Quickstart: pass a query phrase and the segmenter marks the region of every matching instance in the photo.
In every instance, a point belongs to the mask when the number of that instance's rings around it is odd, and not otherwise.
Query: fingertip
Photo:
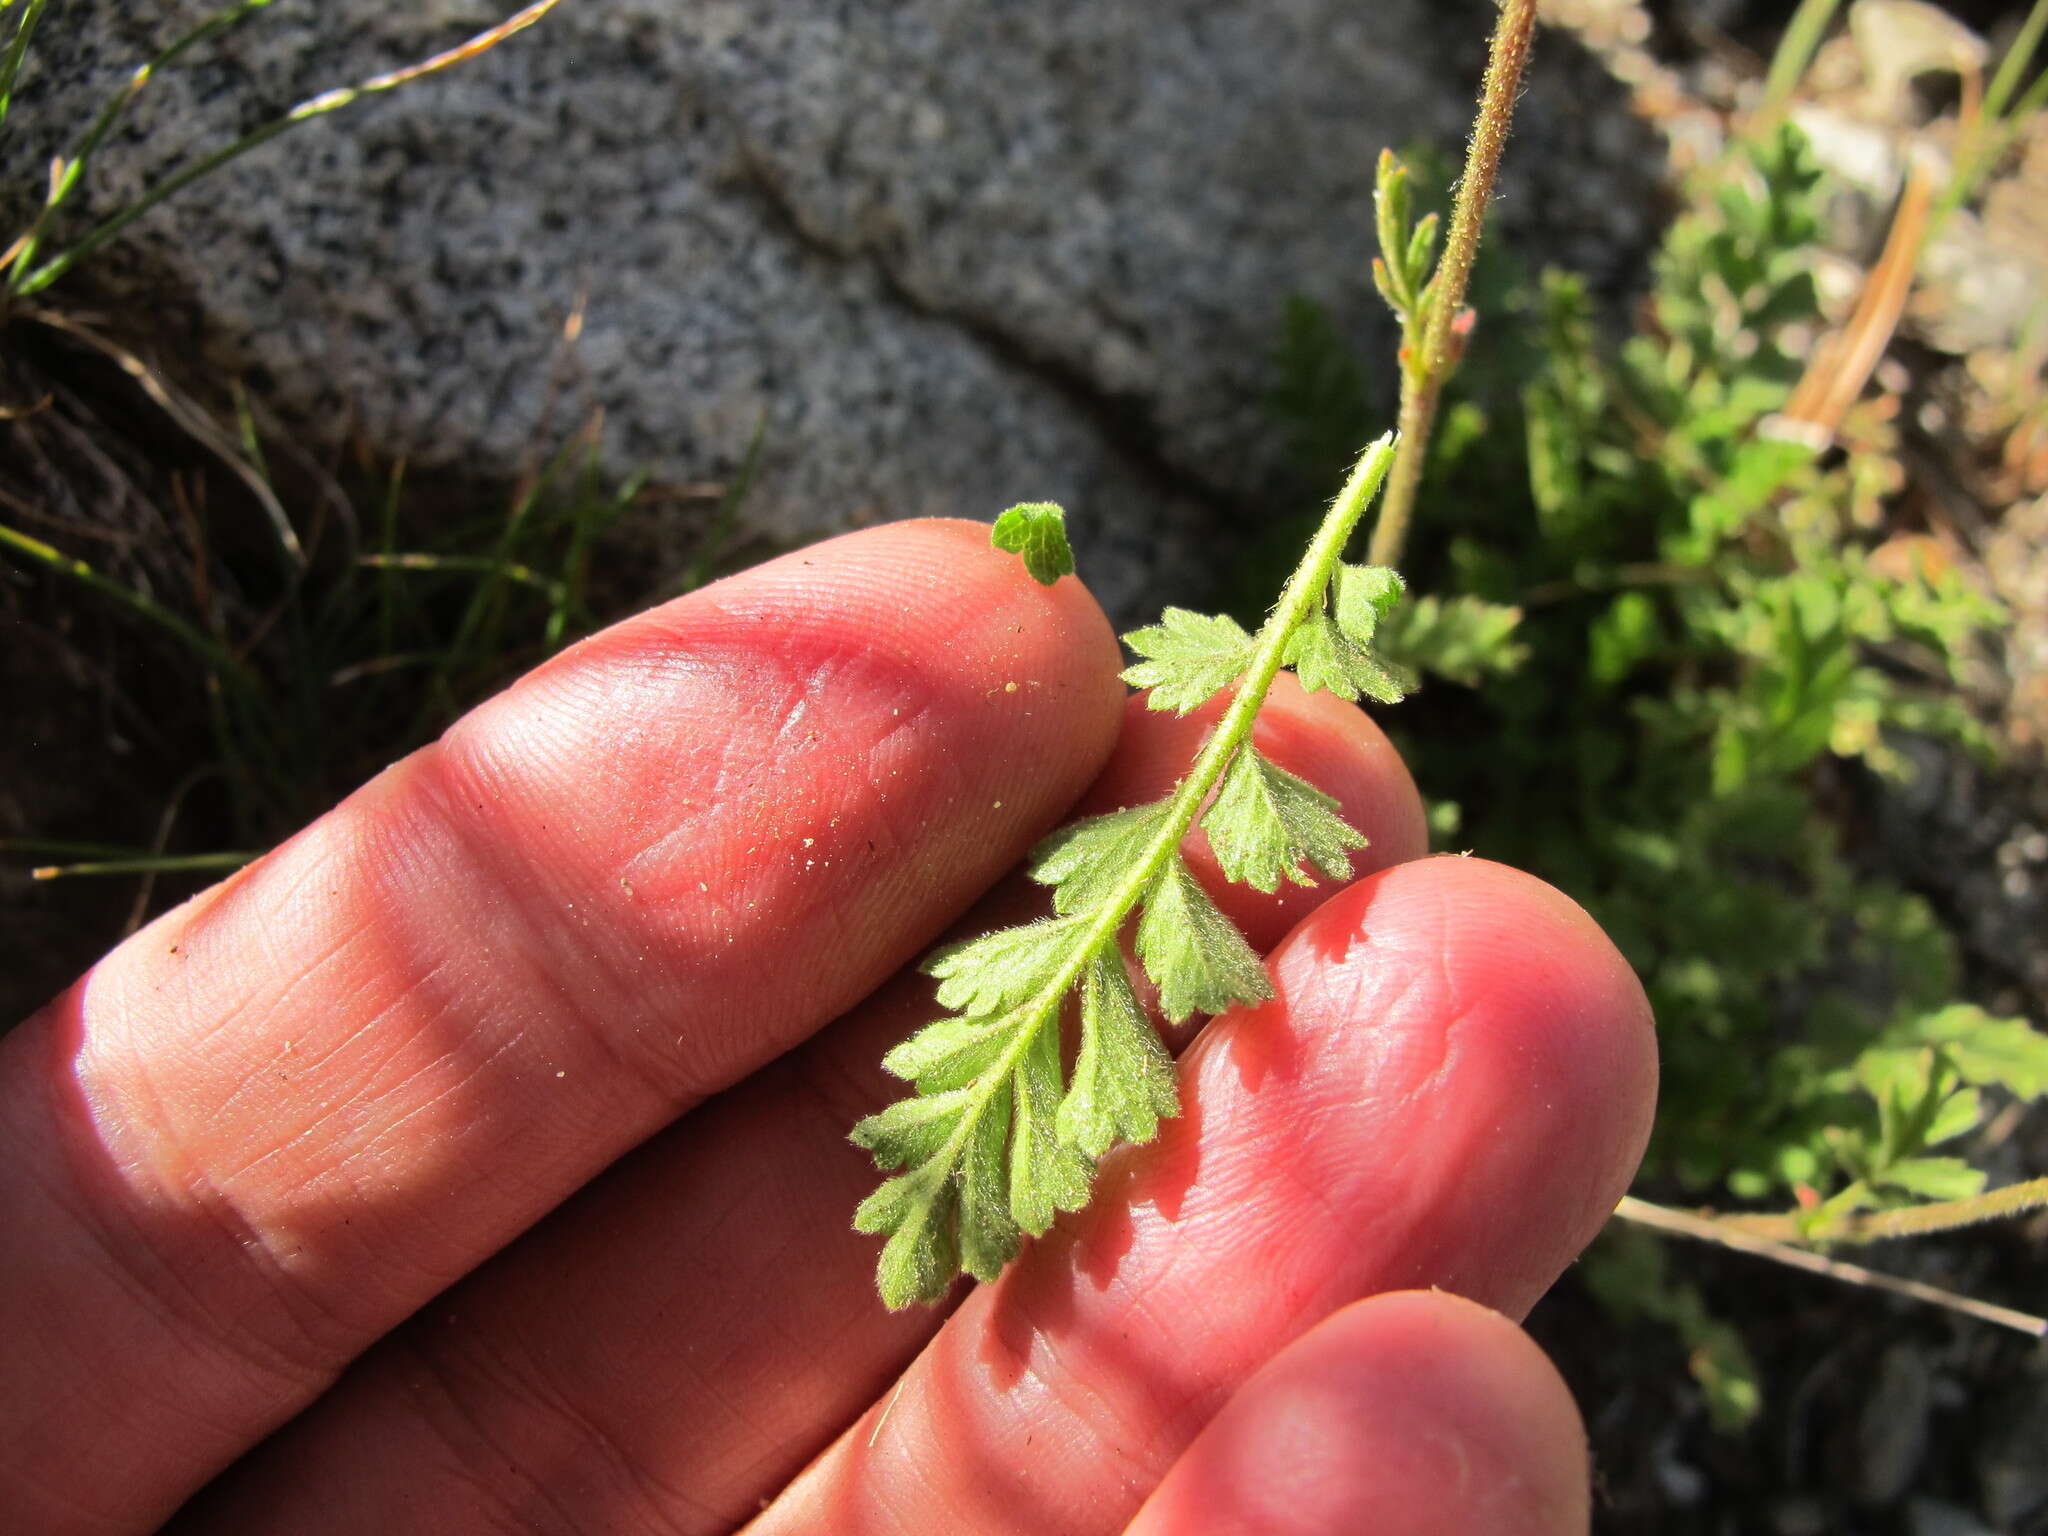
[[[1175,1122],[1144,1178],[1172,1183],[1196,1145],[1241,1144],[1258,1155],[1204,1161],[1203,1181],[1229,1210],[1267,1209],[1287,1245],[1335,1288],[1333,1303],[1375,1291],[1441,1284],[1519,1317],[1604,1224],[1640,1162],[1654,1109],[1657,1069],[1650,1010],[1636,976],[1590,916],[1561,893],[1521,872],[1474,858],[1443,857],[1406,863],[1361,880],[1321,905],[1276,948],[1268,962],[1277,997],[1213,1022],[1183,1060],[1187,1123]],[[1308,1218],[1342,1211],[1336,1232]],[[1275,1190],[1315,1190],[1313,1202],[1275,1195]]]
[[[1230,1535],[1325,1536],[1367,1531],[1393,1536],[1552,1536],[1586,1531],[1590,1515],[1584,1429],[1568,1389],[1541,1350],[1506,1317],[1446,1292],[1401,1292],[1373,1297],[1340,1310],[1276,1355],[1239,1390],[1188,1448],[1129,1528],[1129,1536]]]
[[[1475,856],[1444,855],[1387,871],[1326,919],[1339,935],[1349,923],[1370,948],[1376,934],[1399,953],[1360,963],[1430,968],[1446,985],[1434,1008],[1416,1008],[1403,1017],[1409,1028],[1470,1050],[1469,1059],[1528,1112],[1530,1127],[1556,1132],[1589,1156],[1578,1242],[1590,1241],[1633,1176],[1648,1140],[1656,1102],[1659,1072],[1654,1016],[1636,972],[1593,916],[1564,892],[1523,870]]]

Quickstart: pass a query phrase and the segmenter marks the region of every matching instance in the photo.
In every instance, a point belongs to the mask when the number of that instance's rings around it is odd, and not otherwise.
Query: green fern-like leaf
[[[1059,1107],[1056,1128],[1060,1140],[1097,1159],[1117,1140],[1144,1143],[1156,1136],[1159,1121],[1177,1115],[1179,1106],[1173,1066],[1159,1038],[1144,1015],[1119,955],[1099,955],[1084,976],[1081,1015],[1081,1041],[1070,1089]]]
[[[1186,712],[1237,686],[1185,778],[1167,799],[1083,820],[1045,839],[1030,861],[1032,878],[1051,887],[1054,916],[941,948],[925,962],[945,1014],[887,1053],[885,1068],[915,1083],[916,1095],[860,1122],[851,1135],[891,1176],[856,1212],[856,1228],[885,1236],[877,1283],[889,1307],[939,1299],[961,1271],[989,1280],[1059,1213],[1086,1202],[1095,1161],[1120,1142],[1147,1142],[1179,1108],[1171,1062],[1126,971],[1118,936],[1136,914],[1135,952],[1167,1018],[1177,1021],[1273,996],[1261,959],[1193,876],[1179,849],[1200,818],[1225,874],[1270,892],[1284,879],[1311,881],[1303,865],[1340,879],[1363,838],[1342,821],[1331,798],[1259,756],[1249,740],[1257,711],[1286,657],[1305,654],[1304,685],[1395,698],[1400,690],[1372,649],[1379,621],[1401,594],[1391,571],[1338,567],[1338,552],[1391,463],[1391,438],[1368,448],[1307,557],[1257,638],[1230,620],[1169,608],[1159,624],[1125,637],[1140,659],[1125,675],[1159,708]],[[998,526],[999,540],[1032,561],[1036,526],[1019,507]],[[1068,996],[1079,988],[1079,1042],[1070,1081],[1062,1071],[1061,1022]],[[1299,639],[1310,630],[1322,637],[1304,652]]]
[[[1247,747],[1234,759],[1216,799],[1201,821],[1221,869],[1228,879],[1271,893],[1285,880],[1306,885],[1316,883],[1301,867],[1306,862],[1334,880],[1349,877],[1351,851],[1366,846],[1367,840],[1340,817],[1334,799]]]
[[[1177,1023],[1197,1012],[1216,1014],[1241,1001],[1262,1001],[1273,994],[1258,957],[1232,923],[1218,910],[1177,852],[1171,855],[1148,894],[1137,935],[1137,949],[1146,971],[1158,987],[1161,1010]]]
[[[1204,704],[1244,671],[1250,663],[1255,642],[1235,621],[1226,616],[1211,616],[1171,607],[1164,611],[1160,624],[1132,632],[1124,637],[1131,649],[1145,659],[1124,671],[1124,679],[1134,687],[1149,688],[1148,707],[1184,714]]]
[[[1048,836],[1034,852],[1029,872],[1034,880],[1054,887],[1055,912],[1063,915],[1094,906],[1106,898],[1158,833],[1171,808],[1171,801],[1163,800],[1078,821]]]
[[[1306,620],[1294,636],[1284,658],[1304,686],[1312,690],[1325,690],[1353,702],[1363,697],[1385,704],[1397,703],[1408,691],[1408,680],[1389,667],[1368,647],[1357,644],[1328,612],[1318,612]]]

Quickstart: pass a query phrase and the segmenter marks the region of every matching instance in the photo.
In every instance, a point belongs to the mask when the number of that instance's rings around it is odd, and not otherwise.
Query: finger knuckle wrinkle
[[[681,1536],[709,1513],[694,1509],[685,1491],[667,1485],[640,1456],[549,1382],[543,1369],[505,1341],[443,1335],[409,1350],[410,1378],[425,1385],[427,1394],[415,1397],[427,1424],[474,1491],[512,1530],[561,1532],[563,1536],[615,1536],[625,1531],[650,1536]],[[556,1491],[574,1489],[573,1500]]]

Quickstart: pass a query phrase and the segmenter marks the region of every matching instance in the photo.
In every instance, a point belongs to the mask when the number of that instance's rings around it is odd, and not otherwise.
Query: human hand
[[[1110,629],[1076,581],[1041,590],[973,524],[885,526],[787,557],[610,629],[544,666],[254,866],[149,926],[0,1046],[0,1503],[10,1532],[149,1530],[204,1485],[177,1527],[212,1532],[714,1531],[944,1531],[1562,1532],[1585,1527],[1584,1438],[1564,1386],[1519,1329],[1434,1285],[1519,1316],[1600,1226],[1640,1156],[1656,1080],[1646,1003],[1627,967],[1582,911],[1528,877],[1473,859],[1425,859],[1420,801],[1384,737],[1348,704],[1281,687],[1259,723],[1261,750],[1331,792],[1372,842],[1344,891],[1216,892],[1268,957],[1279,996],[1205,1027],[1183,1057],[1184,1116],[1104,1162],[1096,1198],[951,1312],[884,1312],[871,1287],[876,1244],[848,1224],[877,1175],[845,1131],[900,1090],[875,1064],[930,1008],[910,962],[1067,813],[1142,799],[1179,776],[1202,726],[1126,704]]]

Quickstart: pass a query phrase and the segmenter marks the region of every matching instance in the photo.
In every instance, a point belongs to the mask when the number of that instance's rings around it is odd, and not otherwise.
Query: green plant
[[[104,641],[122,675],[150,679],[155,725],[173,739],[192,733],[190,750],[208,765],[186,791],[201,790],[209,833],[246,852],[207,854],[205,867],[233,866],[304,823],[378,768],[431,737],[469,702],[594,626],[591,560],[621,516],[646,495],[643,479],[612,488],[599,479],[595,432],[578,432],[520,486],[469,494],[502,499],[501,510],[426,521],[409,512],[404,469],[335,479],[322,495],[331,508],[309,527],[300,564],[273,540],[267,553],[238,548],[236,508],[224,493],[206,515],[212,539],[185,555],[173,543],[160,566],[117,551],[114,573],[15,529],[0,525],[0,551],[132,619]],[[175,871],[201,855],[166,856],[162,848],[81,849],[36,836],[0,842],[0,851],[43,860],[42,876]],[[744,490],[745,471],[727,489],[728,500]],[[405,543],[405,528],[417,525],[421,542]]]
[[[1937,1020],[1953,1021],[1954,949],[1925,905],[1848,864],[1837,821],[1814,803],[1821,776],[1854,762],[1879,775],[1906,772],[1896,732],[1940,736],[1981,752],[1985,737],[1953,693],[1975,635],[1995,620],[1997,608],[1920,544],[1885,541],[1885,494],[1898,483],[1889,423],[1874,409],[1850,420],[1834,459],[1770,429],[1801,369],[1787,336],[1821,323],[1808,271],[1824,190],[1796,132],[1785,127],[1720,166],[1670,233],[1657,265],[1651,329],[1608,358],[1596,342],[1583,289],[1554,275],[1543,292],[1551,363],[1524,393],[1533,528],[1519,540],[1453,548],[1481,596],[1512,589],[1533,612],[1518,632],[1554,685],[1519,671],[1503,751],[1478,785],[1469,766],[1432,762],[1470,785],[1459,799],[1488,809],[1468,830],[1569,879],[1642,970],[1664,1025],[1666,1104],[1648,1170],[1696,1189],[1718,1184],[1745,1198],[1905,1200],[1926,1147],[1968,1127],[1953,1111],[1878,1134],[1897,1076],[1880,1085],[1869,1053],[1907,1040],[1937,1045]],[[1517,824],[1529,797],[1513,780],[1559,754],[1578,768],[1566,813],[1533,830]]]
[[[1410,684],[1376,654],[1382,625],[1405,591],[1392,568],[1343,563],[1344,546],[1381,484],[1415,480],[1440,388],[1455,362],[1454,334],[1535,19],[1532,0],[1510,0],[1499,17],[1447,256],[1432,272],[1433,222],[1409,224],[1405,174],[1392,156],[1381,159],[1379,283],[1406,323],[1403,419],[1424,441],[1383,436],[1360,455],[1256,636],[1230,618],[1168,608],[1159,623],[1123,637],[1140,660],[1123,674],[1155,708],[1186,714],[1229,688],[1232,699],[1173,794],[1159,801],[1092,818],[1053,833],[1032,855],[1030,875],[1053,889],[1054,916],[939,950],[924,963],[947,1015],[887,1054],[884,1067],[915,1084],[916,1094],[861,1122],[851,1134],[885,1172],[902,1168],[859,1207],[856,1228],[888,1236],[878,1266],[878,1288],[890,1308],[941,1298],[960,1269],[990,1280],[1060,1212],[1086,1203],[1094,1162],[1118,1141],[1145,1142],[1179,1109],[1171,1062],[1139,1006],[1118,936],[1135,912],[1137,958],[1173,1022],[1272,995],[1256,954],[1198,884],[1179,853],[1183,837],[1200,824],[1226,878],[1271,892],[1282,882],[1344,877],[1363,838],[1340,818],[1330,797],[1267,760],[1251,746],[1252,725],[1277,673],[1288,666],[1305,688],[1392,704]],[[1012,508],[991,530],[996,547],[1018,551],[1036,579],[1049,583],[1073,568],[1059,508],[1041,502]],[[1069,1080],[1061,1059],[1060,1014],[1078,985],[1081,1042]],[[1372,544],[1398,548],[1406,511],[1385,505]]]
[[[1016,1253],[1022,1233],[1041,1234],[1057,1213],[1086,1203],[1093,1164],[1115,1141],[1146,1142],[1178,1108],[1171,1061],[1141,1008],[1126,970],[1118,933],[1137,911],[1136,954],[1172,1021],[1272,995],[1256,953],[1204,892],[1179,853],[1182,840],[1199,822],[1228,878],[1271,892],[1284,880],[1315,883],[1302,866],[1342,879],[1363,838],[1338,816],[1334,800],[1266,759],[1250,743],[1252,724],[1277,673],[1290,665],[1305,687],[1395,702],[1402,687],[1374,656],[1375,629],[1403,590],[1390,569],[1342,564],[1343,548],[1395,459],[1391,437],[1364,453],[1265,625],[1254,638],[1232,620],[1169,607],[1160,624],[1124,636],[1141,660],[1123,674],[1157,708],[1187,714],[1236,682],[1229,706],[1171,797],[1074,823],[1041,843],[1029,864],[1032,878],[1053,888],[1054,916],[942,949],[925,961],[941,1006],[953,1011],[889,1052],[884,1066],[916,1084],[916,1095],[860,1122],[852,1136],[885,1169],[903,1168],[859,1207],[856,1228],[888,1235],[877,1276],[889,1306],[939,1299],[960,1269],[991,1280]],[[1039,503],[1007,512],[992,532],[997,547],[1017,549],[1045,583],[1072,569],[1058,509]],[[1079,986],[1080,1047],[1069,1082],[1061,1064],[1060,1019],[1067,996]]]
[[[1555,272],[1500,301],[1531,313],[1543,344],[1533,355],[1504,351],[1451,402],[1426,483],[1435,537],[1406,572],[1430,596],[1396,611],[1381,632],[1387,655],[1437,680],[1402,717],[1418,780],[1453,803],[1438,819],[1464,847],[1532,869],[1569,891],[1600,919],[1642,976],[1659,1019],[1664,1081],[1645,1185],[1791,1206],[1761,1221],[1783,1241],[1826,1243],[1971,1219],[1984,1176],[1950,1151],[1982,1122],[1986,1088],[2033,1100],[2047,1088],[2048,1036],[1957,1001],[1957,948],[1929,906],[1854,860],[1843,825],[1863,779],[1907,775],[1912,737],[1987,753],[1988,738],[1958,694],[1973,648],[2000,613],[1890,502],[1901,481],[1892,403],[1879,396],[1849,408],[1830,447],[1784,413],[1824,319],[1810,275],[1827,187],[1797,131],[1781,125],[1737,145],[1694,181],[1658,255],[1643,325],[1617,348],[1605,341],[1583,283]],[[1599,1289],[1683,1331],[1720,1420],[1739,1423],[1758,1402],[1741,1348],[1689,1289],[1640,1264],[1637,1249],[1601,1247],[1588,1262]],[[1283,357],[1314,357],[1312,318],[1295,313]]]

